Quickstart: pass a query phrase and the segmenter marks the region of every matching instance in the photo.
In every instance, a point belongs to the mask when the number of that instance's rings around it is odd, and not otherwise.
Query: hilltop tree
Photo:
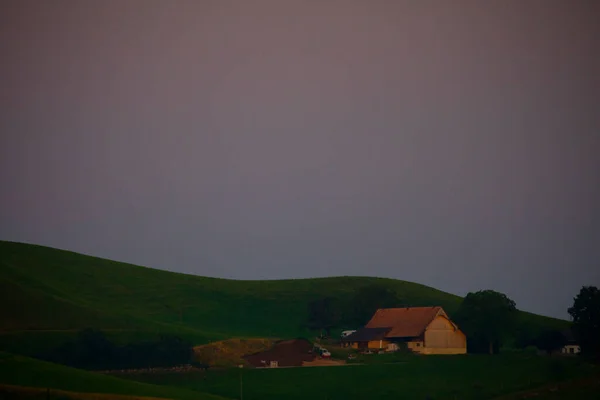
[[[495,346],[497,346],[513,331],[517,316],[516,304],[504,294],[491,290],[484,290],[473,293],[469,292],[462,302],[456,315],[456,319],[458,323],[470,339],[476,341],[485,341],[488,345],[489,353],[493,355]]]
[[[591,356],[600,357],[600,291],[595,286],[583,286],[579,293],[574,299],[574,305],[567,310],[573,319],[573,329],[581,347],[582,353]]]
[[[515,342],[514,343],[517,348],[523,349],[529,346],[536,346],[536,342],[539,338],[541,333],[540,327],[536,323],[524,318],[520,314],[518,322],[518,325],[515,330],[514,335]]]
[[[329,297],[325,297],[311,301],[308,305],[308,325],[309,329],[317,329],[321,331],[325,331],[326,335],[330,336],[330,330],[336,326],[340,320],[340,307],[336,299]]]
[[[561,348],[566,345],[567,341],[564,335],[560,331],[554,330],[547,330],[542,332],[536,340],[535,343],[538,348],[545,351],[549,354]]]
[[[373,284],[360,288],[353,297],[350,302],[348,322],[360,325],[364,324],[370,319],[377,309],[382,308],[399,307],[401,302],[395,292],[386,286],[379,284]]]

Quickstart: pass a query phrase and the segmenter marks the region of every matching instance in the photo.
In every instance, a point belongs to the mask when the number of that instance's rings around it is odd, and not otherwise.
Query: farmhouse
[[[304,363],[314,361],[317,355],[312,352],[313,346],[307,339],[294,339],[277,342],[271,349],[246,356],[243,358],[251,365],[258,368],[272,368],[281,367],[302,366]]]
[[[358,349],[383,349],[389,351],[394,351],[405,346],[413,352],[424,354],[466,354],[466,337],[456,324],[452,322],[441,307],[411,307],[409,308],[401,308],[379,309],[365,326],[342,340],[345,345]]]

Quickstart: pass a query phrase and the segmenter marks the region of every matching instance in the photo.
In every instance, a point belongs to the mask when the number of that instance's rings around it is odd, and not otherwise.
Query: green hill
[[[0,352],[0,384],[7,384],[28,387],[48,388],[85,393],[104,393],[155,397],[172,399],[191,400],[201,399],[212,400],[225,400],[219,396],[190,391],[183,389],[137,382],[63,366],[26,357]]]
[[[307,318],[308,301],[325,296],[349,299],[358,288],[375,282],[387,286],[412,305],[440,305],[451,315],[457,308],[462,298],[422,285],[399,280],[363,277],[345,277],[257,281],[247,281],[210,278],[170,272],[132,265],[41,246],[0,241],[0,301],[9,307],[0,307],[0,349],[34,355],[37,349],[62,340],[82,328],[89,327],[104,329],[124,340],[133,336],[151,335],[160,332],[172,332],[200,344],[231,337],[293,337],[310,334],[303,327]],[[567,322],[526,313],[522,317],[532,326],[563,325]]]

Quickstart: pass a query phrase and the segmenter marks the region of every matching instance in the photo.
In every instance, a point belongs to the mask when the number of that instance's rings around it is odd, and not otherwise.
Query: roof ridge
[[[392,307],[382,308],[378,308],[376,312],[390,310],[395,310],[414,309],[434,309],[438,308],[439,309],[444,309],[440,306],[416,306],[414,307]]]
[[[440,305],[436,306],[403,307],[387,308],[379,308],[366,325],[366,327],[372,327],[393,326],[388,337],[403,337],[416,336],[420,335],[435,318],[439,315],[448,316]]]

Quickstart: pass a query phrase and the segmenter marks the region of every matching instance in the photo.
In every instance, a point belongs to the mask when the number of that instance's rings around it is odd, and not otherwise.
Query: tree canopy
[[[559,331],[555,330],[546,330],[539,335],[535,342],[536,346],[540,349],[545,351],[549,354],[560,349],[567,344],[567,340],[565,336]]]
[[[382,308],[401,307],[401,301],[395,292],[386,286],[378,284],[372,284],[359,289],[351,300],[349,310],[350,316],[346,319],[350,322],[359,325],[365,324],[373,315],[377,309]]]
[[[573,330],[579,342],[583,354],[600,358],[600,291],[597,287],[591,286],[583,286],[574,300],[573,306],[567,310],[573,319]]]
[[[129,344],[118,345],[110,341],[102,331],[94,329],[86,329],[79,332],[76,338],[45,354],[38,357],[54,362],[79,368],[96,370],[101,369],[113,369],[159,367],[170,367],[189,363],[193,356],[193,349],[191,344],[175,336],[169,335],[161,335],[158,340],[128,343]]]
[[[495,349],[514,329],[517,317],[517,311],[515,302],[502,293],[491,290],[482,290],[484,291],[471,292],[463,299],[455,318],[461,328],[466,334],[469,340],[473,342],[487,342],[490,354],[493,354]]]
[[[307,305],[308,318],[306,326],[310,329],[314,329],[323,331],[329,334],[331,329],[337,327],[357,327],[365,324],[372,317],[376,310],[380,308],[397,307],[402,306],[401,301],[395,292],[385,285],[379,284],[371,284],[362,287],[355,291],[351,296],[344,298],[325,297],[312,300]]]
[[[308,305],[308,327],[311,329],[317,329],[323,331],[328,335],[330,334],[330,329],[336,326],[340,320],[340,308],[339,301],[331,297],[326,297],[311,301]]]

